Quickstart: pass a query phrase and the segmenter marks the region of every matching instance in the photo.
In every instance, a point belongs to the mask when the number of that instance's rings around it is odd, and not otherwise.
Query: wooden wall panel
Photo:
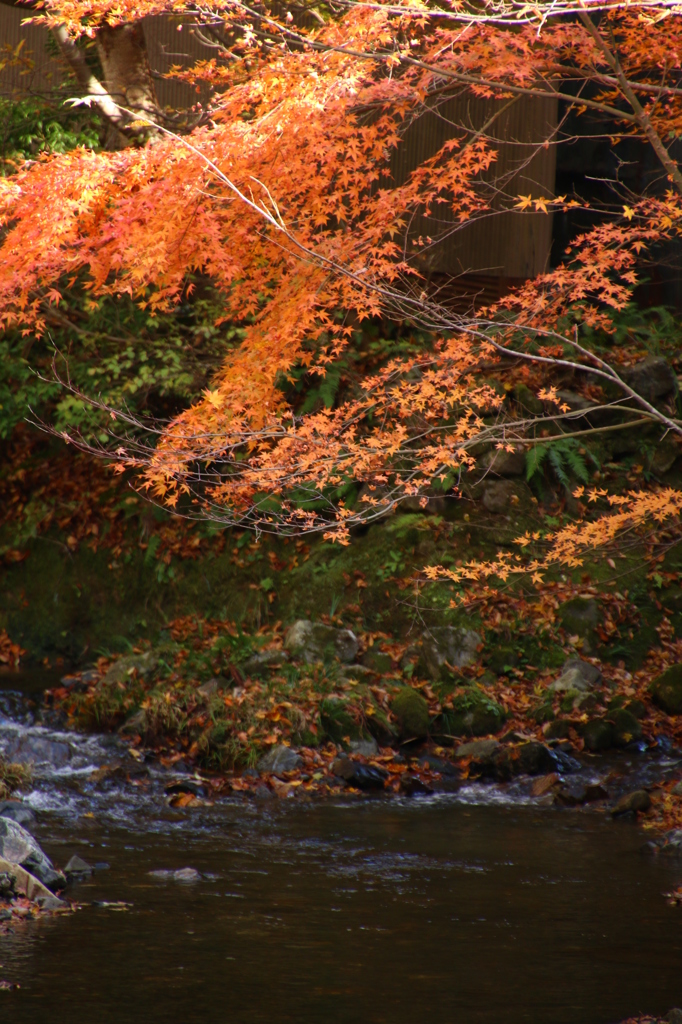
[[[392,168],[396,180],[401,181],[424,159],[434,154],[452,134],[461,132],[461,126],[478,130],[497,112],[496,120],[487,129],[487,134],[500,141],[498,159],[484,178],[493,195],[498,182],[508,195],[554,196],[556,147],[538,148],[556,126],[557,110],[556,101],[524,98],[510,104],[462,96],[450,101],[413,123],[395,157]],[[461,228],[445,204],[439,207],[431,218],[419,217],[410,226],[410,236],[430,236],[438,241],[420,253],[420,267],[427,272],[455,276],[470,275],[480,282],[491,278],[516,281],[542,272],[548,266],[552,229],[551,215],[495,212],[502,204],[493,199],[493,214]],[[31,55],[35,65],[32,71],[19,67],[0,70],[0,96],[47,93],[58,86],[64,73],[59,57],[51,55],[46,28],[21,24],[26,12],[0,4],[0,54],[5,43],[14,48],[24,38],[23,55]],[[215,53],[194,36],[188,23],[178,32],[182,17],[145,18],[145,34],[153,72],[162,75],[174,64],[188,66]],[[184,109],[202,97],[184,83],[157,78],[156,85],[160,105],[175,109]]]
[[[497,212],[503,204],[495,194],[498,188],[508,196],[526,195],[550,197],[554,196],[556,147],[540,148],[545,139],[550,138],[557,122],[557,102],[552,99],[523,98],[513,103],[463,97],[448,101],[439,110],[423,116],[410,127],[393,163],[393,171],[397,181],[403,181],[422,160],[434,155],[447,140],[464,128],[480,130],[497,111],[497,118],[486,130],[487,135],[500,141],[497,160],[483,177],[491,198],[492,213],[466,226],[459,225],[451,209],[444,204],[433,209],[431,218],[419,216],[410,226],[410,237],[430,237],[437,241],[420,255],[420,263],[425,270],[452,275],[470,274],[519,279],[534,276],[547,268],[552,238],[552,215]]]

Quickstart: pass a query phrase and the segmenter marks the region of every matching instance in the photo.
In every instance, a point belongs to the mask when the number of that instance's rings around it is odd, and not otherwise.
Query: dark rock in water
[[[433,755],[427,755],[419,759],[419,765],[424,768],[437,772],[444,776],[453,777],[459,777],[459,772],[454,764],[448,761]]]
[[[651,841],[647,842],[643,848],[643,852],[657,855],[659,854],[669,857],[682,859],[682,829],[673,829],[667,833]]]
[[[408,686],[403,686],[396,694],[391,704],[391,709],[398,721],[402,739],[423,739],[428,734],[430,723],[430,718],[427,701],[418,691]]]
[[[536,741],[531,741],[522,744],[517,748],[520,770],[519,774],[538,775],[550,773],[556,768],[556,756],[544,745]]]
[[[623,373],[623,378],[629,386],[647,401],[652,402],[670,395],[677,393],[678,385],[676,374],[666,359],[659,356],[649,356]]]
[[[84,881],[93,874],[94,868],[76,854],[70,858],[64,869],[64,872],[69,882]]]
[[[289,654],[310,664],[324,661],[326,657],[337,658],[340,662],[349,663],[355,660],[359,647],[357,639],[350,629],[340,629],[307,620],[297,620],[290,628],[285,636],[284,645]]]
[[[500,743],[494,739],[486,739],[484,740],[477,740],[462,744],[457,747],[455,751],[455,756],[459,758],[465,758],[470,757],[476,760],[483,760],[490,757],[500,749]]]
[[[583,730],[583,738],[586,749],[592,752],[597,752],[610,749],[613,744],[614,738],[614,728],[612,722],[606,719],[598,718],[600,719],[593,719],[586,724]]]
[[[206,797],[206,789],[199,783],[188,780],[181,780],[169,784],[165,786],[164,790],[167,795],[180,794],[190,794],[197,797]]]
[[[546,775],[556,770],[557,764],[553,752],[536,740],[516,745],[500,746],[490,754],[472,762],[472,774],[477,774],[481,777],[494,779],[497,781],[504,782],[521,775]]]
[[[32,836],[19,824],[9,819],[0,817],[0,856],[13,863],[19,865],[35,877],[49,889],[61,888],[65,883],[65,878],[63,874],[55,870],[51,862]]]
[[[600,801],[608,798],[608,792],[598,783],[592,783],[584,784],[577,782],[572,782],[563,785],[556,793],[556,802],[566,806],[581,806],[587,803]]]
[[[629,743],[641,739],[643,731],[642,726],[638,719],[629,711],[623,708],[612,712],[609,717],[613,724],[614,732],[613,741],[616,746],[625,746]]]
[[[385,781],[388,777],[388,772],[374,766],[364,765],[347,757],[343,757],[334,761],[331,766],[334,774],[343,779],[349,785],[364,791],[383,789]]]
[[[357,764],[354,773],[347,781],[352,786],[364,791],[375,790],[383,790],[385,781],[388,777],[388,773],[382,769],[374,766]]]
[[[274,747],[265,755],[259,761],[257,767],[259,771],[263,773],[278,774],[284,772],[294,771],[303,764],[302,758],[292,749],[283,745],[279,745]]]
[[[581,766],[580,762],[568,752],[574,750],[569,743],[566,750],[560,746],[551,748],[551,754],[555,762],[555,770],[563,774],[569,774],[580,770]]]
[[[35,815],[31,808],[19,801],[9,800],[4,801],[0,801],[0,817],[6,817],[16,822],[26,828],[35,823],[36,819]]]
[[[6,746],[5,755],[8,760],[27,764],[48,763],[56,767],[62,766],[70,760],[72,753],[70,744],[52,740],[38,735],[19,734]]]
[[[653,702],[666,713],[670,715],[682,714],[682,664],[676,664],[671,666],[655,680],[650,687]]]
[[[432,795],[433,789],[417,777],[405,773],[401,778],[400,785],[400,790],[403,795],[413,797],[423,795]]]
[[[625,795],[619,799],[611,811],[611,815],[614,817],[620,816],[632,812],[644,812],[650,809],[651,805],[651,798],[646,790],[640,789]]]

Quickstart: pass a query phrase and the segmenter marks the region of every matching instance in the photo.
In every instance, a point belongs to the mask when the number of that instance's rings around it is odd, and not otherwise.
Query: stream
[[[682,882],[682,865],[641,855],[645,835],[631,822],[613,821],[601,811],[555,810],[512,791],[482,784],[424,799],[356,799],[247,801],[230,797],[211,806],[176,811],[167,805],[163,787],[178,776],[150,762],[135,785],[119,784],[115,772],[92,779],[93,771],[131,757],[115,737],[84,736],[37,726],[31,703],[51,681],[41,674],[0,679],[0,754],[30,747],[51,752],[51,759],[36,765],[34,787],[25,799],[37,815],[31,830],[58,867],[74,854],[99,867],[90,880],[72,887],[67,894],[83,906],[74,914],[27,922],[0,936],[0,976],[21,987],[0,995],[12,1024],[133,1024],[158,1020],[164,1024],[292,1022],[299,1024],[400,1024],[422,1019],[476,1024],[610,1024],[640,1013],[662,1014],[682,1001],[682,909],[670,907],[661,894]],[[202,875],[192,883],[148,874],[189,867]]]

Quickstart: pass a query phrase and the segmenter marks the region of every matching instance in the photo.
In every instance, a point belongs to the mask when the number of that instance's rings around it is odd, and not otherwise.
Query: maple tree
[[[585,329],[613,330],[609,314],[627,306],[646,261],[679,238],[682,215],[682,176],[674,155],[682,121],[680,9],[666,0],[630,4],[354,3],[289,11],[226,0],[198,5],[141,0],[113,4],[54,1],[32,13],[54,29],[77,69],[79,34],[96,38],[101,51],[121,38],[138,43],[131,82],[142,66],[139,18],[172,10],[213,34],[218,55],[176,75],[214,90],[209,109],[174,124],[157,109],[147,88],[117,84],[103,57],[104,85],[76,73],[86,97],[131,145],[101,154],[82,149],[50,156],[4,179],[0,194],[5,232],[0,249],[0,315],[6,328],[44,332],[47,315],[77,283],[98,296],[132,296],[154,316],[168,310],[191,290],[187,274],[206,275],[224,301],[221,318],[244,329],[203,397],[169,422],[150,426],[128,411],[91,397],[113,419],[110,440],[100,449],[124,468],[140,469],[148,492],[173,509],[265,530],[321,531],[344,540],[350,524],[383,515],[405,497],[456,485],[483,442],[501,448],[538,444],[540,430],[558,425],[561,440],[584,434],[552,384],[551,371],[568,370],[589,379],[599,405],[622,415],[624,425],[648,420],[679,436],[682,427],[673,410],[654,405],[628,384],[618,365],[582,343]],[[443,234],[512,209],[520,216],[580,209],[592,215],[592,226],[574,238],[560,263],[496,302],[467,313],[441,300],[422,272],[421,255],[438,240],[414,234],[413,221],[445,207],[453,217]],[[561,101],[561,117],[531,149],[555,145],[587,117],[615,145],[634,140],[655,154],[660,178],[636,195],[614,180],[610,205],[597,209],[580,196],[515,196],[508,182],[491,180],[498,154],[490,127],[506,104],[529,98]],[[356,343],[362,323],[376,316],[407,324],[416,333],[409,353],[365,364],[364,372],[328,406],[301,413],[287,388],[299,371],[323,383]],[[576,565],[584,548],[605,542],[626,525],[679,516],[680,494],[662,490],[609,498],[616,512],[558,534],[548,557],[529,563],[537,579],[551,560]],[[491,101],[489,122],[473,127],[462,118],[440,150],[398,181],[390,162],[422,115],[467,95]],[[544,404],[544,413],[510,416],[487,371],[510,357]],[[503,556],[496,563],[447,571],[458,579],[503,578],[522,563]],[[68,440],[92,451],[92,442],[72,430]],[[361,501],[346,501],[350,486],[363,488]],[[591,502],[609,497],[594,489]]]

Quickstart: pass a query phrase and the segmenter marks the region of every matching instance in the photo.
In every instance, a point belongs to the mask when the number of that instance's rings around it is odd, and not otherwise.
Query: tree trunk
[[[97,31],[96,41],[98,53],[102,67],[106,91],[118,106],[127,111],[147,117],[157,122],[161,117],[150,68],[142,22],[136,22],[114,26],[105,25]],[[111,125],[106,148],[118,149],[130,144],[130,137]],[[151,127],[142,133],[147,141],[159,133]]]

